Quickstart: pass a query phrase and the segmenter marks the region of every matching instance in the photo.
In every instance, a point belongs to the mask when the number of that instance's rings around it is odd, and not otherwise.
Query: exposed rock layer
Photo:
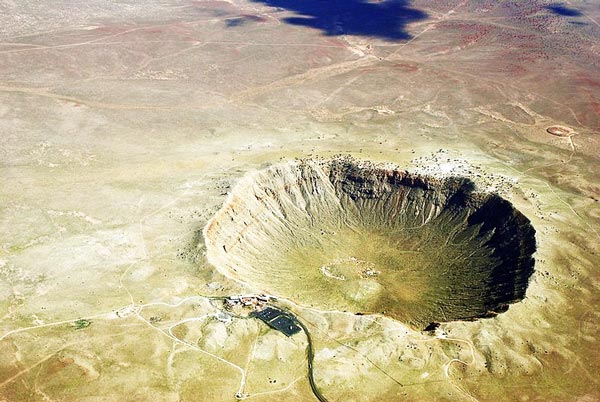
[[[205,228],[208,259],[225,275],[250,285],[256,289],[292,299],[301,304],[322,308],[364,313],[383,313],[420,329],[432,321],[464,320],[496,315],[523,298],[534,266],[535,232],[528,219],[498,195],[477,193],[470,179],[457,177],[437,178],[417,175],[384,166],[342,158],[325,161],[299,161],[273,166],[245,177],[235,188],[226,202]]]

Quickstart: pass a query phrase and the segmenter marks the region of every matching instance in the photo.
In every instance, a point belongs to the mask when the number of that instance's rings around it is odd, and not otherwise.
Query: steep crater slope
[[[417,175],[386,166],[344,158],[330,160],[306,160],[277,165],[248,175],[235,187],[226,202],[204,229],[208,259],[225,275],[260,290],[293,300],[303,305],[359,313],[382,313],[416,328],[438,321],[466,320],[492,316],[507,309],[509,304],[523,299],[534,267],[535,231],[526,217],[498,195],[475,192],[473,183],[468,179],[459,177],[439,178]]]

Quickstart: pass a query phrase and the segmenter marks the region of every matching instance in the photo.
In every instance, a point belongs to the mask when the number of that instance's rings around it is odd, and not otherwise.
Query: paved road
[[[317,386],[314,379],[313,367],[314,355],[314,350],[312,340],[310,333],[308,329],[292,312],[285,308],[278,306],[273,306],[277,308],[285,311],[293,317],[298,325],[302,328],[306,336],[308,344],[307,349],[308,373],[308,377],[309,383],[313,393],[317,399],[321,402],[328,402],[328,400],[322,395]]]

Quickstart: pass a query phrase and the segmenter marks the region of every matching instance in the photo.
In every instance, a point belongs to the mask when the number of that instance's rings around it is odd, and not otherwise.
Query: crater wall
[[[477,192],[469,179],[460,177],[438,178],[413,174],[390,166],[358,161],[348,158],[338,158],[331,160],[306,160],[280,164],[248,175],[236,186],[223,206],[204,229],[209,261],[227,276],[249,285],[255,289],[291,299],[303,305],[359,313],[382,313],[420,329],[433,321],[465,320],[494,316],[525,297],[528,282],[534,268],[535,231],[526,217],[498,195]]]

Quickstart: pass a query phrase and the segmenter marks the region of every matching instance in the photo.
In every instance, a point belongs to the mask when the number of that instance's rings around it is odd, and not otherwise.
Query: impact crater
[[[275,165],[244,177],[232,191],[225,203],[204,229],[208,260],[227,277],[249,285],[254,289],[290,299],[304,306],[366,314],[384,314],[417,329],[422,329],[430,323],[491,317],[506,310],[510,304],[523,300],[534,267],[535,231],[529,220],[508,201],[495,194],[477,192],[472,181],[463,177],[436,177],[413,174],[395,167],[341,157],[328,160],[304,160]]]

